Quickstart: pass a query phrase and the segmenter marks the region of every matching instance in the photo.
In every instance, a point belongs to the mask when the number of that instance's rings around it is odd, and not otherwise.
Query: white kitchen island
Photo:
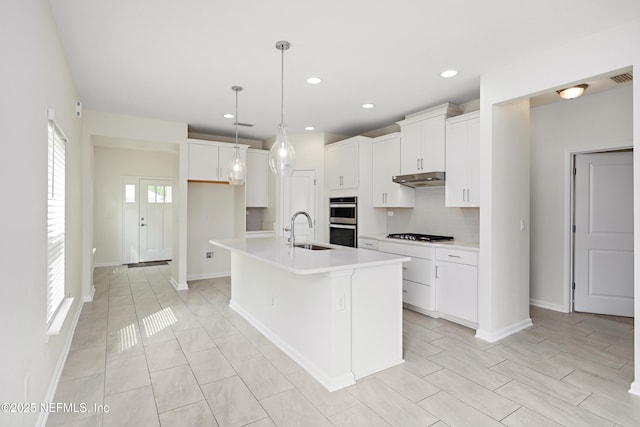
[[[231,296],[230,307],[240,314],[282,350],[296,361],[329,390],[333,391],[354,384],[355,380],[403,362],[402,355],[402,263],[411,260],[407,257],[372,251],[322,244],[330,250],[291,249],[283,237],[270,238],[210,240],[212,244],[231,251]]]

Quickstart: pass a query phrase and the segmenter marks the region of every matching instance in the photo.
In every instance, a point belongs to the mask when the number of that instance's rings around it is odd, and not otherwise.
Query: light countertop
[[[386,265],[410,261],[409,257],[401,256],[363,249],[359,249],[322,243],[316,243],[319,245],[333,248],[329,250],[310,250],[302,248],[290,248],[286,238],[280,237],[266,237],[262,238],[215,239],[208,242],[229,251],[241,252],[246,255],[297,274],[313,274]]]
[[[440,241],[431,243],[391,238],[386,238],[387,234],[372,234],[368,235],[360,235],[359,238],[373,239],[378,241],[382,241],[396,243],[414,245],[420,246],[437,247],[471,250],[478,251],[479,249],[479,243],[458,241],[457,240],[445,241]]]

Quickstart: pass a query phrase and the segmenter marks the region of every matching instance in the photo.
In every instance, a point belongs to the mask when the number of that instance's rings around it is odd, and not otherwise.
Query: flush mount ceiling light
[[[446,70],[441,73],[441,77],[445,78],[449,78],[454,77],[458,75],[458,71],[456,70],[450,69],[452,70]]]
[[[304,128],[306,129],[304,130],[311,131],[315,130],[315,127],[312,126],[308,126]]]
[[[245,183],[246,175],[246,167],[240,156],[238,141],[238,119],[235,122],[235,140],[234,155],[227,165],[227,176],[230,184],[235,185],[241,185]],[[238,93],[244,89],[239,86],[232,86],[232,89],[235,93],[236,108],[235,112],[235,116],[238,117]]]
[[[314,85],[319,84],[322,82],[322,81],[323,80],[318,77],[310,77],[306,80],[307,82],[308,83]]]
[[[234,118],[234,115],[230,113],[227,113],[223,115],[223,117],[228,119],[233,118]]]
[[[366,109],[370,109],[375,107],[375,104],[370,103],[366,103],[361,105],[361,108]]]
[[[562,99],[573,99],[578,97],[582,95],[588,87],[588,84],[580,84],[571,87],[559,90],[557,92]]]
[[[281,51],[281,121],[278,127],[276,139],[269,153],[269,164],[272,171],[275,175],[291,175],[295,166],[295,151],[288,139],[286,133],[286,125],[284,122],[284,52],[290,48],[290,43],[287,41],[277,41],[276,48]]]

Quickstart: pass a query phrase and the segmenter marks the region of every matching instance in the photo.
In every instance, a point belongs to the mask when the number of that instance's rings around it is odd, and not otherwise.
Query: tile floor
[[[84,305],[54,401],[109,406],[109,413],[52,413],[47,426],[277,426],[555,426],[640,426],[640,397],[626,393],[633,378],[633,326],[631,320],[573,313],[569,315],[532,307],[533,327],[493,344],[475,339],[471,330],[443,320],[431,318],[404,310],[404,363],[361,380],[355,385],[331,394],[228,307],[230,287],[229,278],[193,281],[188,291],[176,292],[168,282],[168,267],[123,268],[97,269],[95,276],[96,293],[94,302]]]

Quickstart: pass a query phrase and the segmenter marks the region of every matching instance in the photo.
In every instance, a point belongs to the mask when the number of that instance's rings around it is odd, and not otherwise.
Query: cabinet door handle
[[[424,170],[424,160],[425,159],[421,158],[421,165],[420,169],[423,170]]]
[[[454,258],[461,258],[461,256],[457,255],[453,255],[449,254],[446,256]]]
[[[463,203],[465,200],[465,189],[462,190],[463,196]]]
[[[403,293],[407,293],[407,290],[403,289],[402,291]]]
[[[467,202],[471,201],[470,200],[470,189],[467,189]]]
[[[437,280],[438,276],[438,265],[436,265],[435,268],[435,277]]]
[[[420,170],[420,158],[417,158],[417,170]]]

